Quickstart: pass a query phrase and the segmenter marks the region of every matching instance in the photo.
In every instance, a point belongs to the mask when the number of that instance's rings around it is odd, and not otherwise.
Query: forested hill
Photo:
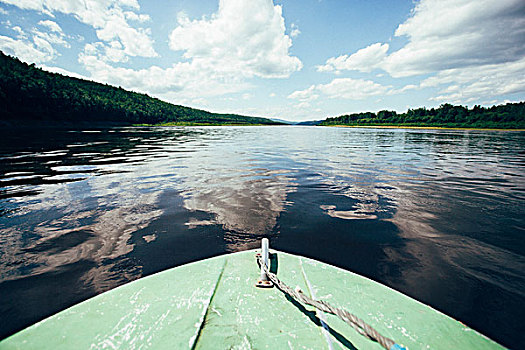
[[[270,119],[249,117],[231,114],[218,114],[168,103],[144,94],[127,91],[123,89],[107,85],[48,72],[9,56],[0,51],[0,124],[8,125],[31,124],[75,124],[80,123],[84,125],[92,123],[153,124],[168,122],[186,124],[281,124]]]
[[[437,108],[433,108],[429,109],[425,108],[409,109],[406,113],[399,114],[394,111],[383,110],[377,113],[368,112],[345,115],[324,120],[320,125],[387,126],[418,126],[441,127],[464,128],[490,128],[513,129],[525,129],[525,102],[513,103],[486,108],[475,105],[472,109],[462,106],[456,106],[449,104],[444,104]]]

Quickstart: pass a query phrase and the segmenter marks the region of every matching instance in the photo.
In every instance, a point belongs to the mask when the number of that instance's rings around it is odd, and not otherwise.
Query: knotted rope
[[[261,256],[257,256],[257,261],[260,267],[262,267],[270,280],[278,289],[304,304],[306,304],[314,307],[321,311],[335,315],[348,324],[359,333],[367,338],[380,344],[384,348],[388,350],[394,350],[405,349],[405,348],[395,343],[393,340],[382,335],[376,330],[361,319],[347,311],[343,309],[334,307],[322,300],[314,300],[305,295],[298,287],[294,290],[283,282],[274,274],[269,271],[267,266],[264,263]]]

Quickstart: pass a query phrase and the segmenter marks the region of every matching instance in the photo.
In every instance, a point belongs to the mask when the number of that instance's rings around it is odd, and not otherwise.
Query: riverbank
[[[0,134],[0,264],[3,276],[0,280],[0,339],[42,319],[101,292],[172,267],[218,255],[256,248],[260,237],[270,237],[273,248],[316,259],[364,275],[434,307],[510,348],[522,348],[524,291],[525,243],[518,231],[525,226],[525,199],[522,195],[525,155],[522,151],[524,133],[514,132],[320,128],[310,127],[132,127],[76,130],[58,129],[3,130]],[[21,264],[11,262],[14,255]]]
[[[286,125],[281,123],[269,124],[261,124],[239,123],[209,123],[187,122],[166,122],[168,123],[148,124],[134,124],[131,126],[138,127],[151,127],[182,126],[266,126],[270,125],[279,126]]]
[[[515,129],[493,128],[468,128],[450,127],[428,126],[410,126],[396,125],[398,126],[392,125],[321,125],[319,126],[334,127],[359,128],[366,128],[389,129],[411,129],[434,130],[466,130],[489,131],[525,131],[525,129]]]

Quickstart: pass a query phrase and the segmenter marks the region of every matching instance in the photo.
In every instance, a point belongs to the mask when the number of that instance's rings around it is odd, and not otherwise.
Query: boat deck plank
[[[333,315],[325,315],[292,300],[275,288],[263,289],[253,287],[259,275],[254,250],[217,257],[185,265],[146,277],[104,293],[52,316],[0,342],[0,349],[85,349],[89,348],[156,349],[382,349],[379,345],[365,338]],[[410,349],[502,349],[499,345],[453,319],[392,289],[350,272],[313,260],[281,252],[273,252],[272,266],[281,280],[292,287],[299,286],[305,294],[346,309],[367,322],[381,333]]]
[[[275,349],[303,344],[306,349],[328,349],[326,339],[321,335],[321,330],[307,315],[303,313],[278,289],[256,288],[255,283],[259,276],[255,259],[255,254],[252,252],[241,256],[235,255],[227,258],[226,269],[210,306],[210,311],[207,316],[202,334],[199,339],[197,349],[211,349],[215,348],[226,349],[242,348],[247,349]],[[282,256],[278,252],[279,264],[284,264],[285,268],[277,272],[292,285],[298,285],[302,288],[307,288],[300,270],[299,260],[291,256]]]

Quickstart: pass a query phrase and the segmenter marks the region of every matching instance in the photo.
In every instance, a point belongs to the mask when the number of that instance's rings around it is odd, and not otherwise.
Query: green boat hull
[[[158,349],[381,349],[380,345],[364,337],[335,316],[317,312],[292,300],[276,288],[258,288],[254,286],[260,274],[255,257],[255,251],[246,251],[204,260],[167,270],[124,285],[83,302],[46,319],[0,342],[0,349],[85,349],[89,348]],[[272,266],[281,280],[293,287],[299,286],[306,295],[346,309],[368,323],[385,336],[410,349],[502,349],[500,345],[453,319],[396,291],[356,274],[304,257],[273,251]]]

